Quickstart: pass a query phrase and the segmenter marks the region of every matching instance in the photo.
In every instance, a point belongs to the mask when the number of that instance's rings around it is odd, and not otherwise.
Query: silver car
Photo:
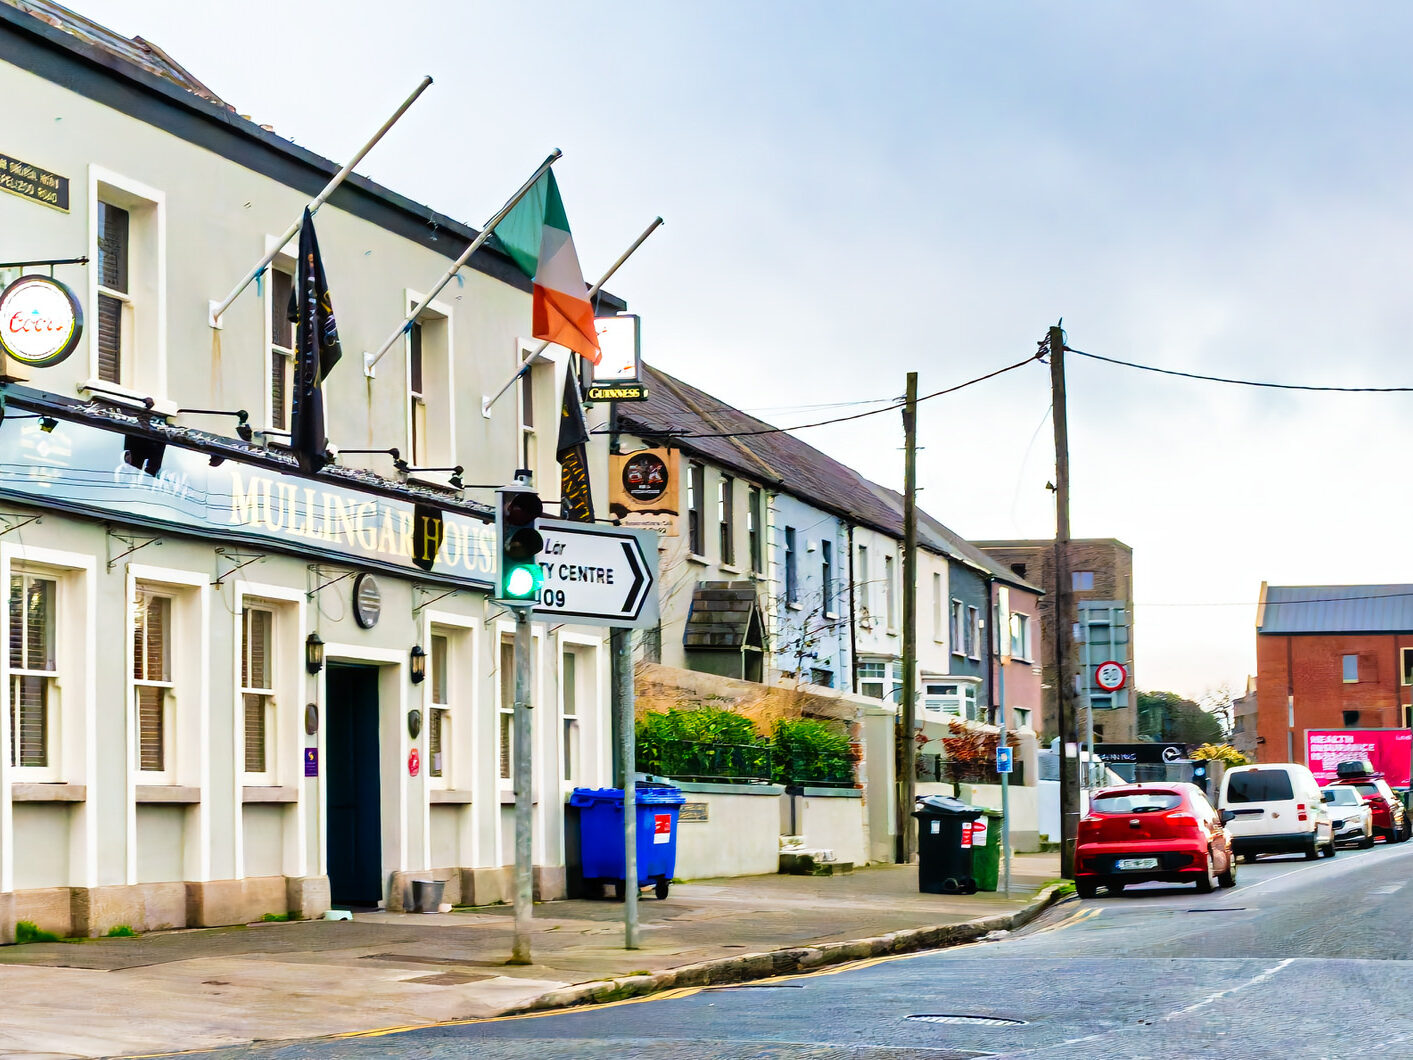
[[[1354,843],[1365,850],[1374,846],[1374,830],[1372,810],[1356,790],[1348,785],[1333,785],[1322,790],[1322,800],[1333,824],[1335,842],[1340,843]]]

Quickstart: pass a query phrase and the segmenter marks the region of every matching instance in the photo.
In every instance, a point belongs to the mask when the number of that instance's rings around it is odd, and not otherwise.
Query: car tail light
[[[1197,824],[1197,818],[1189,813],[1182,811],[1176,811],[1165,815],[1166,820],[1180,826],[1189,825],[1195,828]]]
[[[1308,822],[1309,819],[1306,804],[1302,803],[1298,803],[1296,808],[1298,816],[1298,821],[1303,822]]]

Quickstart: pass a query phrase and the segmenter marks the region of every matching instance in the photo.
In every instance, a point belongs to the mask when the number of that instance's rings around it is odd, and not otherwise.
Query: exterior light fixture
[[[52,433],[58,425],[57,419],[47,416],[40,417],[40,427],[43,432],[48,433]]]
[[[410,672],[411,680],[415,685],[420,683],[426,678],[426,653],[419,643],[410,650]]]
[[[318,674],[324,667],[324,643],[317,632],[311,632],[306,640],[306,668],[309,674]]]

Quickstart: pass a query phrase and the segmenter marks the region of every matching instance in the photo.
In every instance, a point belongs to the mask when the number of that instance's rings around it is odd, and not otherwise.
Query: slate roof
[[[1261,634],[1364,633],[1413,632],[1413,584],[1382,584],[1376,585],[1291,586],[1264,586],[1256,630]]]
[[[900,540],[903,535],[902,496],[863,477],[855,470],[786,432],[772,430],[773,425],[732,407],[725,402],[646,363],[643,368],[649,396],[646,401],[620,406],[620,430],[660,439],[711,462],[789,494],[813,506]],[[1038,593],[1042,591],[970,544],[919,508],[918,528],[920,548],[969,564],[1002,582]]]
[[[729,650],[739,651],[746,645],[753,618],[757,624],[758,639],[763,629],[755,584],[749,581],[708,581],[700,583],[694,591],[683,639],[686,649]]]
[[[86,45],[95,46],[120,57],[150,73],[166,79],[211,102],[230,109],[234,109],[160,48],[139,36],[129,39],[51,0],[2,0],[8,5],[71,35]]]

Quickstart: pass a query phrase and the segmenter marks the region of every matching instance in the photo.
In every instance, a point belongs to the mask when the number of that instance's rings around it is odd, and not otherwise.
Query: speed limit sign
[[[1123,688],[1127,680],[1128,675],[1125,667],[1118,662],[1113,660],[1100,663],[1095,672],[1095,683],[1103,690],[1109,692],[1117,691]]]

